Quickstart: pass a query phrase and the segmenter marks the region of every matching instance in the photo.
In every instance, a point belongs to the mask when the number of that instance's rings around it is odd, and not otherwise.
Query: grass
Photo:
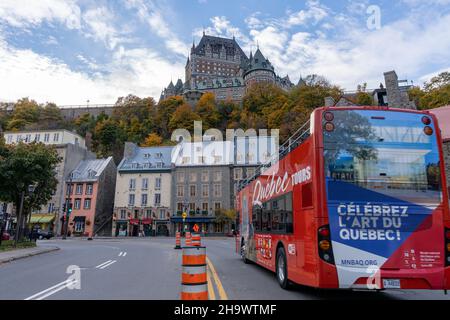
[[[37,246],[35,245],[37,244],[33,241],[27,240],[23,240],[17,243],[17,247],[15,249],[14,244],[14,240],[3,240],[1,243],[0,248],[0,252],[8,251],[18,249],[29,248]]]

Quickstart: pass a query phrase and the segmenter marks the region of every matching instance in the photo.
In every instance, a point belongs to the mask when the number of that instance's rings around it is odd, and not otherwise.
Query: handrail
[[[279,161],[282,159],[294,149],[300,145],[305,139],[309,137],[310,133],[310,120],[305,123],[293,134],[279,147],[279,152],[277,155],[273,155],[266,163],[262,164],[255,169],[255,173],[250,177],[240,182],[238,186],[238,192],[244,188],[263,173],[267,169],[273,165],[273,161]]]

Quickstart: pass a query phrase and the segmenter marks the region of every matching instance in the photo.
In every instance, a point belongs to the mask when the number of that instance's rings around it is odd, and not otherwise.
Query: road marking
[[[122,257],[126,256],[127,252],[123,252],[121,251],[118,256],[122,256]]]
[[[210,270],[218,290],[219,296],[221,300],[228,300],[228,297],[226,293],[215,269],[213,265],[208,257],[206,257],[206,259],[209,269]]]
[[[118,256],[122,256],[123,252],[121,251]]]
[[[114,260],[106,264],[101,267],[100,268],[100,269],[104,269],[108,267],[118,261]]]
[[[123,255],[123,257],[127,255],[127,252],[124,252]]]
[[[49,288],[39,292],[29,297],[24,299],[25,300],[31,300],[37,298],[36,300],[41,300],[53,294],[62,290],[67,287],[77,283],[77,280],[72,280],[68,279]]]
[[[107,264],[113,260],[109,260],[107,261],[102,263],[96,266],[95,268],[99,268],[106,264]]]
[[[211,278],[211,274],[209,269],[208,267],[207,274],[207,280],[208,292],[208,296],[209,300],[216,300],[215,292],[212,283]]]

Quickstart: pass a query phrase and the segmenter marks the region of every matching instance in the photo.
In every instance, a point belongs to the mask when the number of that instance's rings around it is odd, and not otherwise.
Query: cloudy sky
[[[377,0],[341,0],[275,0],[93,0],[0,0],[0,101],[14,101],[22,97],[30,97],[42,103],[51,101],[61,105],[105,103],[114,103],[118,97],[131,93],[143,97],[152,96],[158,99],[161,91],[172,79],[184,78],[184,66],[192,41],[198,43],[204,30],[208,34],[235,37],[245,51],[255,50],[257,43],[262,51],[271,61],[281,76],[288,74],[293,81],[298,81],[299,77],[314,73],[323,75],[346,90],[354,90],[359,83],[367,82],[369,88],[377,87],[383,79],[382,72],[395,69],[400,78],[406,78],[420,84],[436,73],[450,69],[450,0]],[[379,9],[381,25],[376,24]]]

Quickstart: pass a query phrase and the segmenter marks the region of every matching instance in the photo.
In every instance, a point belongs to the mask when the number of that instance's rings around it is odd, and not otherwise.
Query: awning
[[[187,223],[207,223],[211,222],[215,220],[215,217],[187,217],[184,222]],[[183,221],[182,217],[171,217],[171,221],[174,222],[183,222]]]
[[[32,214],[30,219],[30,223],[34,224],[37,223],[49,223],[53,221],[55,217],[53,214]]]
[[[130,219],[129,221],[131,225],[139,225],[139,219]]]
[[[142,224],[144,225],[148,224],[152,224],[152,219],[150,218],[144,218],[146,219],[142,219]]]

